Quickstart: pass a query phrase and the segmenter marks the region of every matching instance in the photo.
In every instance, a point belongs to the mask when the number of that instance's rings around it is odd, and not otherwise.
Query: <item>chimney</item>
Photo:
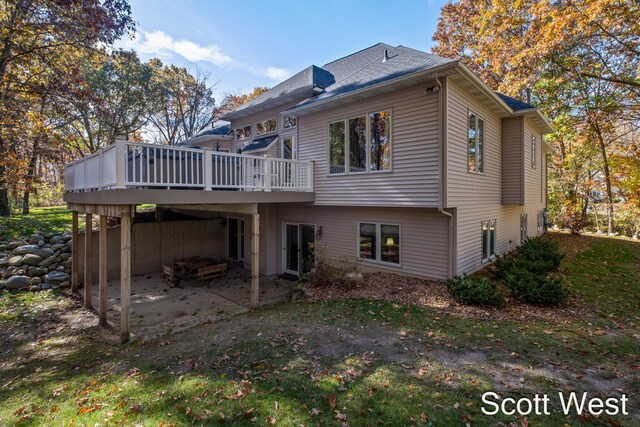
[[[383,63],[387,61],[388,59],[389,61],[388,51],[386,48],[384,51]]]

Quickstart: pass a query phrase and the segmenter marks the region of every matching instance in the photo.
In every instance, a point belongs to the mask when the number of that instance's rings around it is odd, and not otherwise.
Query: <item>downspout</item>
[[[449,277],[455,277],[453,262],[454,252],[454,217],[451,213],[444,210],[444,200],[446,192],[446,183],[447,175],[446,171],[447,159],[446,151],[447,147],[446,140],[447,133],[443,126],[445,122],[443,117],[446,113],[443,100],[444,94],[443,86],[435,73],[435,80],[438,87],[438,128],[440,132],[440,152],[439,183],[438,212],[448,217],[449,238],[448,239],[448,267]]]

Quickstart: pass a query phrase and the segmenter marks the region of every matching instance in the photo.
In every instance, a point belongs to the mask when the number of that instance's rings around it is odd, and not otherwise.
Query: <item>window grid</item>
[[[357,256],[365,261],[398,266],[401,264],[401,249],[400,245],[401,235],[400,225],[394,224],[363,222],[358,222]]]

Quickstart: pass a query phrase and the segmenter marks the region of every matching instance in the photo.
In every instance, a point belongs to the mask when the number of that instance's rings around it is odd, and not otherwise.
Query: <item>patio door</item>
[[[308,271],[309,267],[313,264],[313,252],[311,246],[315,241],[315,225],[307,224],[283,223],[283,272],[299,276]]]
[[[237,218],[228,218],[228,249],[229,257],[238,261],[244,261],[244,254],[245,250],[244,241],[245,234],[244,233],[244,220]]]

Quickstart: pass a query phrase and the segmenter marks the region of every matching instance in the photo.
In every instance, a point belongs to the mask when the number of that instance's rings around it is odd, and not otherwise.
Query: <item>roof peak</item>
[[[361,53],[370,49],[374,48],[378,46],[384,46],[389,49],[394,49],[395,47],[382,42],[380,42],[365,48],[361,49],[357,51],[334,60],[324,64],[322,68],[334,63],[345,59],[350,57]]]

